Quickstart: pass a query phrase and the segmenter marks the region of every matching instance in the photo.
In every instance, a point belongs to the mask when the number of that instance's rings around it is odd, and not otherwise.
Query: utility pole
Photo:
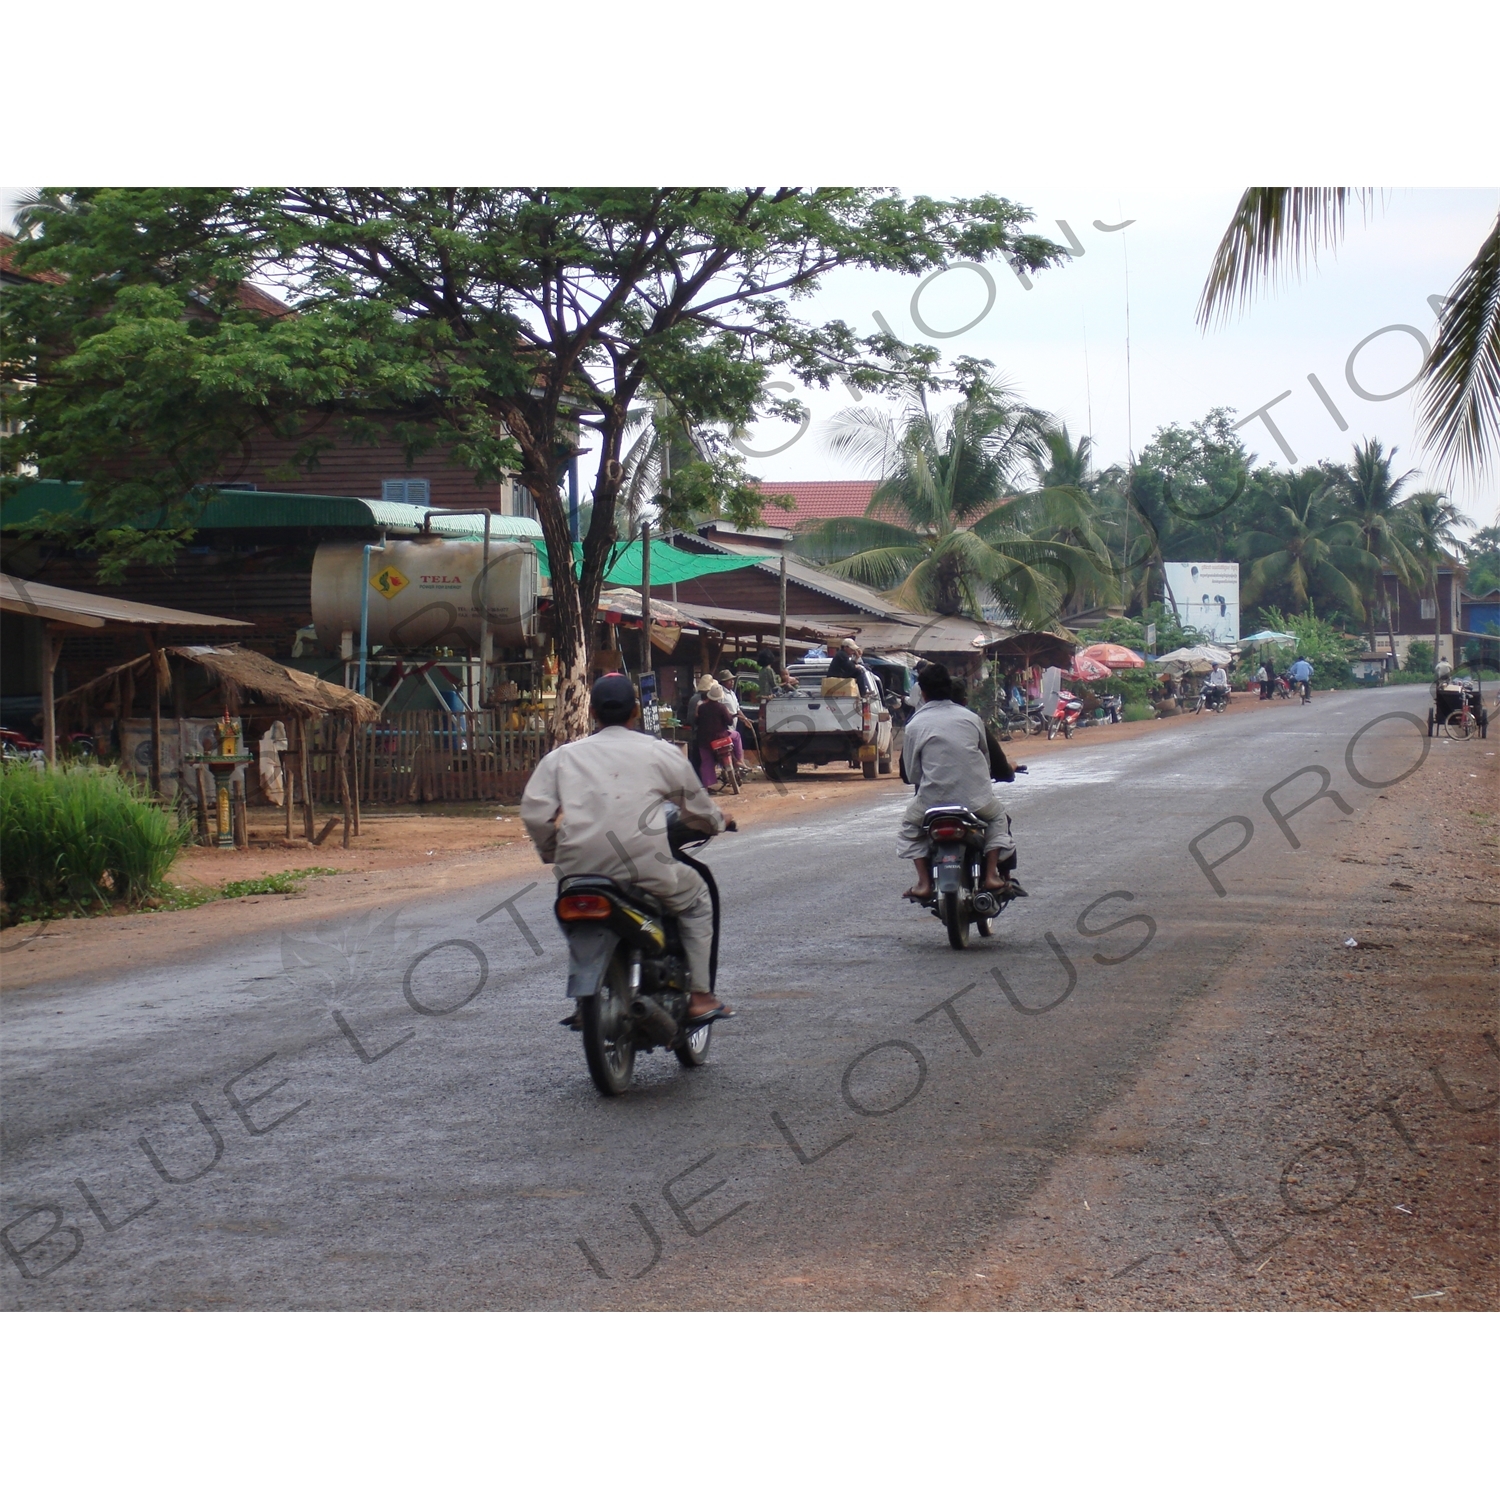
[[[784,549],[780,559],[779,588],[779,659],[781,672],[785,674],[787,667],[787,562]]]

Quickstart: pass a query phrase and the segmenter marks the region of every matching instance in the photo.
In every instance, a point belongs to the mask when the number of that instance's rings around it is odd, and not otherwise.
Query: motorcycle
[[[590,1076],[600,1092],[609,1098],[623,1094],[631,1084],[636,1054],[664,1047],[673,1051],[684,1068],[703,1067],[709,1055],[712,1020],[690,1021],[687,1014],[690,1001],[689,968],[676,917],[647,892],[600,875],[578,875],[561,880],[553,910],[569,947],[568,996],[576,1001],[576,1014],[562,1023],[580,1031]],[[712,836],[690,828],[669,808],[667,833],[674,857],[697,872],[708,886],[713,911],[713,937],[710,955],[710,986],[716,982],[720,921],[720,897],[711,870],[685,851],[702,846]]]
[[[1222,713],[1227,706],[1230,691],[1223,687],[1204,685],[1193,710],[1194,713],[1201,713],[1206,707],[1210,712]]]
[[[1060,731],[1069,740],[1072,736],[1082,711],[1082,704],[1070,693],[1063,691],[1060,695],[1053,715],[1045,721],[1047,738],[1052,741]]]
[[[21,733],[10,729],[0,728],[0,754],[5,761],[40,765],[45,763],[45,756],[42,746]]]
[[[730,792],[736,795],[740,793],[742,773],[734,760],[734,742],[730,735],[726,734],[720,738],[710,742],[709,749],[715,759],[717,770],[717,791]]]
[[[983,889],[985,822],[964,806],[952,805],[930,808],[922,820],[931,845],[933,892],[922,904],[944,923],[951,948],[959,951],[968,947],[971,924],[983,938],[993,934],[993,921],[1015,897]],[[999,871],[1012,877],[1018,864],[1014,854],[1000,861]],[[1015,771],[1023,774],[1028,767],[1017,764]]]

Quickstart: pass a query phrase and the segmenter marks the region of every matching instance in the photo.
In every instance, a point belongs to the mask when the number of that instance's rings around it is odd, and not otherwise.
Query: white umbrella
[[[1206,644],[1182,647],[1156,658],[1156,664],[1180,665],[1191,670],[1197,670],[1203,667],[1228,666],[1233,660],[1232,653],[1221,647]]]

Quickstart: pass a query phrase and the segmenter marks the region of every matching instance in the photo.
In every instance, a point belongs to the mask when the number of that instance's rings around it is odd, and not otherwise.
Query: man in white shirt
[[[744,768],[744,742],[739,723],[749,723],[743,714],[738,697],[734,690],[736,679],[734,673],[727,669],[722,669],[718,675],[718,680],[723,692],[723,701],[731,716],[730,733],[734,748],[733,753],[734,762],[737,767]]]
[[[629,727],[638,710],[630,678],[613,673],[596,681],[591,696],[594,715],[601,727],[587,739],[560,746],[543,757],[525,787],[520,818],[544,862],[553,864],[557,878],[583,874],[601,875],[649,892],[677,916],[690,972],[690,1018],[732,1016],[710,990],[709,966],[713,932],[712,904],[706,884],[696,872],[673,858],[667,836],[665,805],[672,802],[689,825],[710,833],[735,828],[710,798],[679,749]]]
[[[924,901],[932,894],[931,844],[923,824],[926,811],[935,806],[962,805],[987,823],[985,889],[1014,896],[1027,895],[1011,873],[1000,874],[999,863],[1003,856],[1009,873],[1015,863],[1015,846],[1010,834],[1009,819],[991,783],[989,750],[984,724],[977,716],[951,699],[952,684],[947,668],[930,663],[917,674],[924,701],[906,726],[902,755],[903,776],[914,786],[914,797],[905,810],[898,837],[898,855],[914,862],[918,881],[905,895],[912,900]]]

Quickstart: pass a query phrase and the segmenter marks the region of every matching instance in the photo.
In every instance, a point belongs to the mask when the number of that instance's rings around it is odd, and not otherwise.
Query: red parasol
[[[1085,681],[1095,681],[1110,677],[1112,673],[1109,667],[1095,658],[1084,654],[1073,656],[1071,669],[1063,675]]]
[[[1080,655],[1098,662],[1112,669],[1125,669],[1142,667],[1146,665],[1144,658],[1130,649],[1114,643],[1103,642],[1088,645]]]

